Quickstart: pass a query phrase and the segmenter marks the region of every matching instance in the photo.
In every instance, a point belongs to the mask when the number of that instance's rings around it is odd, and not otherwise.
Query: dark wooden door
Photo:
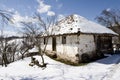
[[[52,50],[55,51],[56,51],[56,37],[53,37],[52,40]]]

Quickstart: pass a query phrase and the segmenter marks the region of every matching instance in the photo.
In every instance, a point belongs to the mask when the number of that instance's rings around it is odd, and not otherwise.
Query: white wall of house
[[[66,54],[73,56],[77,54],[80,54],[90,52],[95,51],[96,47],[95,49],[95,44],[93,35],[88,35],[83,34],[79,35],[67,35],[66,38],[66,44],[62,44],[62,36],[57,37],[56,42],[57,40],[56,51],[61,53]]]
[[[74,55],[78,53],[78,48],[76,44],[77,39],[75,38],[78,36],[72,35],[67,35],[66,38],[66,44],[62,44],[62,36],[57,37],[56,41],[57,39],[57,42],[56,51],[62,54],[65,54],[71,56],[76,56]]]
[[[96,48],[95,47],[94,36],[92,35],[81,34],[79,35],[66,35],[66,44],[62,44],[62,36],[56,36],[56,49],[57,55],[63,58],[72,60],[74,62],[77,58],[76,59],[76,54],[80,54],[80,55],[84,53],[88,53],[88,54],[93,52],[93,50],[94,52]],[[46,50],[52,51],[52,37],[50,37],[48,41],[48,44]]]
[[[94,39],[94,36],[92,35],[87,35],[83,34],[85,35],[80,35],[79,38],[78,53],[81,54],[85,53],[89,54],[94,51],[96,50]]]
[[[48,41],[48,43],[46,49],[48,50],[52,50],[52,37],[50,37]]]

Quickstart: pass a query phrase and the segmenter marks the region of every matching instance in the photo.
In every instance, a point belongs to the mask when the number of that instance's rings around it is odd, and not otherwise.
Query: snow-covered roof
[[[79,30],[81,33],[85,33],[100,34],[111,34],[118,35],[110,29],[106,28],[106,27],[91,21],[86,19],[86,18],[83,17],[75,14],[71,15],[65,18],[58,22],[56,26],[52,27],[49,28],[50,33],[52,29],[52,35],[68,34],[73,33],[77,33]]]

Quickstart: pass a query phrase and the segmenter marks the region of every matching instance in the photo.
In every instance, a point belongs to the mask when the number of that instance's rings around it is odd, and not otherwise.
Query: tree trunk
[[[24,57],[25,53],[30,49],[28,47],[23,53],[21,52],[20,51],[22,59],[24,59],[25,55]]]
[[[40,54],[42,60],[42,64],[44,64],[44,58],[42,54]]]
[[[8,63],[9,64],[6,53],[3,53],[2,60],[2,67],[4,64],[6,68]]]
[[[22,61],[24,58],[24,54],[21,55]]]
[[[14,63],[15,58],[15,54],[13,52],[12,60]]]
[[[41,48],[39,46],[39,53],[41,57],[42,61],[42,64],[44,64],[44,59]]]

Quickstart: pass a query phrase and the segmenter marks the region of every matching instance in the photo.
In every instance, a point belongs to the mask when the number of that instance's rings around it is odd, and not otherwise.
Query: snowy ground
[[[8,67],[1,67],[0,65],[0,80],[118,80],[120,76],[119,71],[120,73],[120,55],[113,55],[109,57],[108,57],[92,63],[86,64],[88,65],[80,66],[72,66],[61,63],[53,60],[46,56],[44,56],[45,58],[45,62],[50,63],[46,66],[48,67],[43,70],[43,69],[36,66],[32,67],[28,65],[30,62],[31,61],[30,58],[25,58],[24,60],[20,60],[15,62],[8,65]],[[40,59],[40,57],[38,56],[34,56],[38,59]]]

